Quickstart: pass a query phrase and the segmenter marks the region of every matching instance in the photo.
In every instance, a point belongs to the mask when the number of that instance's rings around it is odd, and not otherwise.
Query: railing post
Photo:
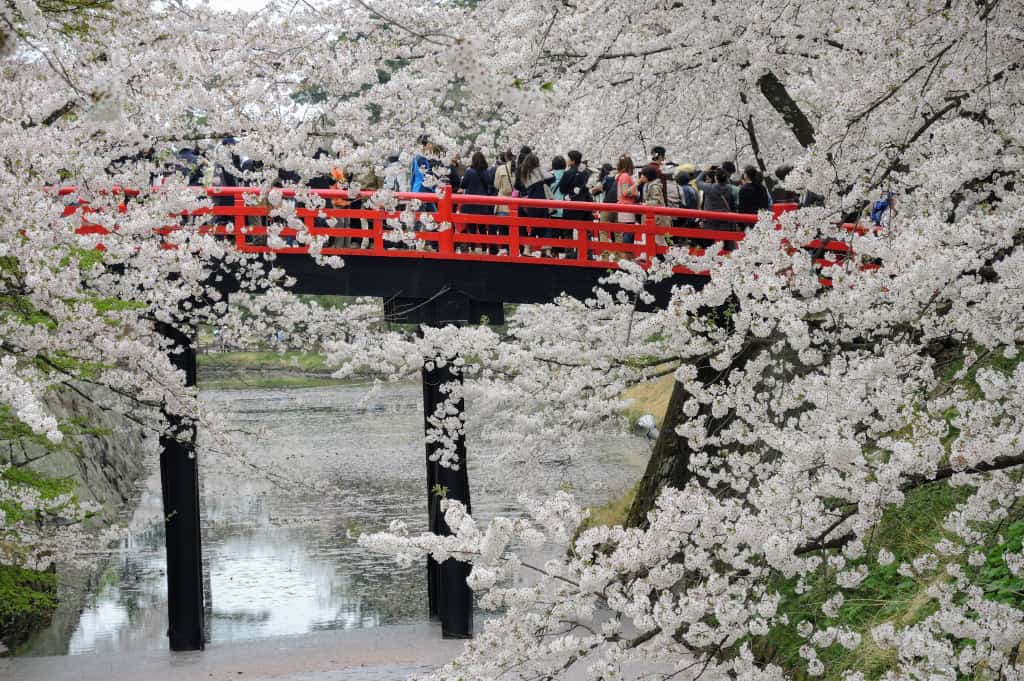
[[[657,227],[656,221],[656,217],[653,212],[645,212],[643,221],[645,242],[644,243],[644,250],[647,262],[649,263],[653,262],[656,250],[655,235],[654,231]]]
[[[518,206],[510,205],[508,215],[510,219],[510,223],[508,227],[508,257],[517,259],[520,255],[520,226]]]
[[[589,240],[591,227],[587,225],[577,228],[577,262],[586,262],[589,258]]]
[[[169,648],[174,651],[202,650],[205,642],[204,602],[203,590],[198,465],[196,453],[196,423],[191,419],[164,411],[169,430],[160,436],[160,468],[165,529]],[[184,374],[186,387],[196,386],[197,371],[194,333],[185,333],[170,324],[157,323],[157,331],[170,341],[170,362]]]
[[[235,213],[233,220],[236,246],[240,251],[244,250],[245,242],[245,217],[240,209],[244,207],[244,196],[242,192],[236,192],[234,195],[233,206]]]
[[[443,224],[448,224],[448,229],[444,232],[439,233],[438,249],[439,253],[451,255],[454,251],[454,224],[452,220],[453,211],[452,190],[451,184],[442,186],[442,197],[439,204],[435,219],[439,224],[439,231]]]
[[[372,249],[375,255],[383,255],[385,250],[384,239],[384,227],[386,219],[386,213],[382,207],[377,216],[371,219],[373,238],[373,244]]]

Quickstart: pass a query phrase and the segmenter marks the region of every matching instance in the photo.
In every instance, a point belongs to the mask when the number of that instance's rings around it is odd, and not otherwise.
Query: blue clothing
[[[888,192],[885,198],[874,203],[870,214],[871,219],[875,226],[881,226],[886,212],[891,208],[891,201],[893,196],[892,192]]]
[[[552,170],[553,181],[552,188],[553,200],[561,201],[565,199],[559,187],[562,178],[566,171],[564,169]],[[563,209],[556,209],[549,212],[551,218],[563,218]]]
[[[424,191],[424,181],[425,177],[423,169],[430,169],[432,166],[429,160],[422,155],[417,154],[414,158],[411,165],[410,174],[410,191],[416,193]]]
[[[688,183],[680,186],[680,190],[682,195],[683,205],[682,207],[688,209],[697,209],[699,204],[699,196],[696,189]]]

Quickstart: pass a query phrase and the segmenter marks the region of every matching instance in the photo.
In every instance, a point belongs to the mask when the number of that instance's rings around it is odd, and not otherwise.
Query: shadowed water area
[[[427,621],[424,567],[398,568],[390,557],[371,553],[359,546],[352,533],[385,530],[392,519],[405,520],[413,531],[426,530],[426,499],[421,386],[408,384],[387,384],[372,391],[368,385],[339,385],[318,388],[203,391],[203,401],[210,411],[222,414],[246,448],[245,460],[201,451],[204,567],[208,593],[207,636],[211,645],[327,631]],[[49,626],[18,652],[31,656],[167,649],[165,558],[159,478],[155,471],[144,485],[126,537],[108,559],[101,575],[89,578],[83,597],[68,598]],[[509,469],[483,465],[475,448],[471,403],[468,436],[473,511],[478,519],[522,511],[516,499],[519,493],[546,494],[569,482],[583,503],[600,504],[620,493],[638,479],[648,450],[645,440],[613,433],[595,434],[588,459],[550,470],[527,490],[508,490]],[[327,483],[328,493],[294,479]],[[252,468],[266,469],[270,476],[256,474]]]

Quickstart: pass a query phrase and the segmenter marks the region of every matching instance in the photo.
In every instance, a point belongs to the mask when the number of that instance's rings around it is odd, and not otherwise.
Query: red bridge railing
[[[269,205],[265,187],[212,187],[195,189],[207,195],[215,204],[175,216],[177,222],[154,230],[165,237],[181,228],[181,221],[201,217],[200,232],[232,239],[238,251],[254,253],[305,254],[310,247],[280,213],[283,202],[293,202],[283,211],[302,221],[309,236],[326,239],[320,253],[326,256],[372,256],[518,263],[616,269],[620,258],[636,260],[643,266],[672,247],[684,246],[697,256],[713,242],[722,242],[727,252],[745,237],[743,228],[757,223],[757,215],[637,205],[563,201],[456,194],[447,186],[437,193],[398,193],[394,195],[404,211],[367,206],[351,207],[354,201],[369,204],[372,191],[353,196],[348,190],[278,189],[282,202]],[[851,249],[842,241],[818,241],[804,246],[817,252],[816,264],[824,269],[844,262]],[[78,234],[105,234],[108,230],[88,221],[88,214],[97,210],[79,201],[65,206],[64,215],[83,214]],[[707,221],[736,225],[731,229],[707,229],[701,226],[658,226],[660,216],[692,222]],[[533,217],[519,214],[534,207],[590,216],[584,220]],[[117,211],[126,212],[139,192],[132,190],[113,190],[124,195]],[[399,221],[412,212],[416,228],[402,227],[403,238],[397,238]],[[773,215],[797,208],[795,204],[774,204]],[[74,196],[75,188],[60,188],[60,194]],[[474,208],[496,211],[492,214],[475,214]],[[623,215],[633,216],[634,223],[619,222]],[[678,268],[679,273],[709,275]],[[322,199],[324,207],[312,207]]]

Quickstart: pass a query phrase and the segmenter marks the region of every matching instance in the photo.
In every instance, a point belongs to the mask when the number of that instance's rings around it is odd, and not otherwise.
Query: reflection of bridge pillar
[[[471,568],[469,563],[450,558],[439,565],[433,558],[428,558],[427,568],[429,611],[431,616],[437,616],[441,621],[443,638],[467,638],[472,636],[473,593],[465,581]],[[429,529],[436,534],[447,535],[453,533],[445,522],[440,507],[441,496],[437,487],[444,488],[447,499],[461,501],[470,512],[470,499],[465,440],[461,433],[455,438],[455,450],[459,458],[458,471],[431,461],[431,457],[441,446],[439,442],[426,442],[428,507]],[[451,382],[461,385],[463,379],[461,371],[454,369],[449,360],[442,368],[435,363],[431,369],[424,367],[422,373],[424,404],[425,430],[430,431],[429,419],[434,413],[437,406],[443,404],[446,396],[441,391],[440,387]],[[464,401],[460,399],[454,404],[460,416],[464,413]],[[431,363],[437,358],[428,358]]]
[[[195,423],[164,411],[171,432],[160,436],[160,466],[165,523],[168,594],[168,633],[170,649],[175,651],[200,650],[204,648],[204,609],[199,502],[198,465],[195,446],[196,430]],[[192,337],[168,324],[159,323],[158,331],[172,342],[176,351],[170,355],[171,363],[185,374],[186,386],[196,386],[196,353]]]

